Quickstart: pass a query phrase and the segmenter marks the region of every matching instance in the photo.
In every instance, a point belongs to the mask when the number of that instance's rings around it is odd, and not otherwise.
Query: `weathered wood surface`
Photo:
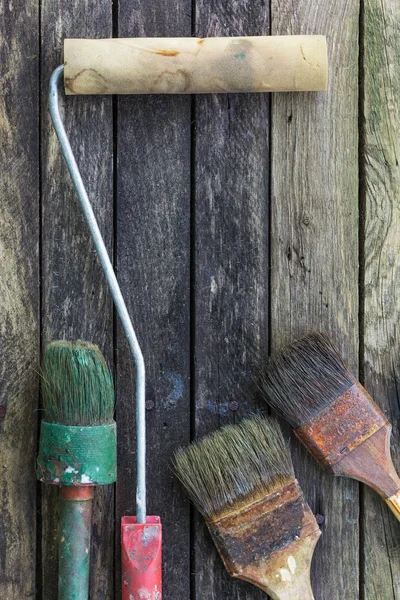
[[[42,34],[41,39],[42,61],[41,81],[42,99],[41,143],[43,160],[42,165],[42,337],[43,345],[54,339],[87,339],[99,345],[112,368],[113,362],[113,308],[99,263],[85,223],[50,120],[47,105],[48,82],[53,69],[62,63],[62,41],[65,36],[75,35],[88,36],[110,36],[112,32],[112,16],[110,4],[102,2],[91,5],[77,1],[48,0],[42,3]],[[112,98],[77,97],[63,100],[63,117],[73,149],[108,248],[113,253],[113,129]],[[114,597],[114,486],[96,488],[93,508],[90,595],[93,600],[104,600]],[[57,596],[58,550],[58,489],[41,486],[42,502],[42,555],[41,560],[42,594],[43,600],[54,600]]]
[[[43,343],[58,337],[87,338],[99,344],[116,371],[119,438],[119,472],[115,500],[113,487],[96,491],[91,574],[91,599],[112,600],[120,597],[119,522],[121,515],[135,513],[135,468],[134,371],[122,331],[116,318],[47,114],[47,89],[51,70],[61,62],[63,37],[294,34],[327,34],[330,59],[330,81],[328,94],[230,95],[187,97],[68,98],[64,101],[66,125],[109,250],[114,252],[121,284],[145,355],[148,373],[148,512],[161,515],[164,527],[164,600],[213,598],[260,599],[266,596],[248,584],[229,579],[202,523],[168,469],[173,449],[220,426],[266,407],[255,402],[251,379],[262,356],[312,327],[329,331],[353,369],[357,371],[359,338],[366,386],[394,423],[393,458],[399,468],[398,346],[399,214],[399,10],[393,1],[365,0],[362,15],[362,68],[359,74],[359,1],[339,0],[335,3],[273,0],[270,7],[264,2],[186,0],[139,3],[122,0],[114,8],[104,0],[95,3],[19,0],[0,7],[0,344],[1,359],[0,420],[4,403],[9,405],[0,426],[1,511],[0,530],[0,597],[9,600],[24,597],[51,600],[57,598],[57,493],[34,484],[37,423],[39,332]],[[399,526],[378,496],[352,482],[326,476],[309,456],[293,441],[294,464],[312,509],[326,517],[312,567],[315,600],[400,600]],[[358,90],[361,83],[363,127],[358,129]],[[42,311],[39,316],[40,270]]]
[[[36,491],[35,463],[39,393],[37,373],[39,344],[39,140],[38,121],[39,93],[39,61],[38,3],[32,1],[29,6],[22,0],[11,3],[1,3],[0,9],[0,357],[0,597],[9,600],[35,597],[36,573]]]
[[[400,469],[400,419],[399,391],[400,361],[399,338],[400,298],[399,292],[400,274],[400,143],[398,134],[400,125],[400,5],[389,0],[367,0],[365,4],[363,45],[364,51],[364,90],[362,101],[364,122],[362,136],[365,147],[363,162],[365,214],[365,262],[364,371],[365,385],[393,424],[392,452],[395,465]],[[399,526],[394,517],[376,494],[365,488],[363,502],[363,523],[365,531],[363,549],[364,561],[363,591],[365,600],[388,600],[400,598],[400,545]]]
[[[357,371],[358,347],[358,184],[358,45],[359,3],[354,0],[339,0],[335,3],[273,0],[271,34],[296,34],[316,31],[327,35],[330,60],[330,79],[327,93],[299,95],[275,95],[272,102],[271,237],[271,327],[272,348],[276,348],[311,329],[327,331],[341,349],[350,366]],[[312,509],[325,517],[322,536],[315,551],[312,572],[313,589],[317,600],[359,599],[359,507],[358,484],[352,480],[337,479],[323,472],[312,457],[293,439],[293,453],[295,469]]]
[[[119,279],[144,355],[147,372],[147,479],[148,515],[160,515],[163,528],[163,590],[165,598],[190,598],[190,505],[180,491],[171,469],[172,454],[178,445],[186,445],[190,439],[190,162],[191,98],[181,96],[140,96],[118,98],[117,148],[118,152],[117,190],[117,266]],[[122,328],[117,324],[117,414],[119,445],[116,519],[118,524],[122,515],[135,514],[136,466],[135,400],[134,367]],[[139,12],[130,0],[119,0],[118,37],[137,36],[189,36],[191,31],[191,9],[190,0],[178,4],[171,0],[144,4]],[[121,543],[118,527],[116,533],[117,553]]]
[[[269,165],[269,95],[228,95],[198,96],[195,100],[194,172],[195,190],[193,214],[195,234],[193,252],[194,281],[193,332],[194,351],[193,384],[194,436],[201,436],[223,425],[249,415],[256,407],[251,381],[253,364],[268,346],[268,247]],[[262,599],[266,595],[249,584],[231,579],[225,570],[202,520],[195,515],[194,598]],[[251,6],[238,1],[210,5],[207,0],[199,0],[197,4],[195,31],[196,36],[238,35],[251,34],[255,27],[258,33],[269,32],[269,6],[262,1],[254,1]]]

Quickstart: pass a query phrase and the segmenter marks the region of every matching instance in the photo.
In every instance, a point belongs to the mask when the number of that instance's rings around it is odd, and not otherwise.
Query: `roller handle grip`
[[[140,600],[147,598],[154,600],[162,600],[162,530],[160,518],[156,516],[147,516],[146,524],[136,524],[136,517],[123,517],[121,522],[122,568],[122,600]]]

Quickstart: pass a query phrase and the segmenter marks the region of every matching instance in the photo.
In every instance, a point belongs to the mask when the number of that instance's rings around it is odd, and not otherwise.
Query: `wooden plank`
[[[111,366],[113,358],[113,309],[101,269],[68,174],[48,115],[47,102],[48,83],[52,70],[62,62],[62,41],[64,37],[109,37],[112,31],[111,3],[99,2],[89,5],[75,0],[67,3],[59,0],[42,4],[42,85],[43,209],[42,269],[43,275],[43,343],[62,338],[71,339],[81,338],[97,343],[104,353]],[[108,249],[112,253],[113,223],[113,177],[112,173],[113,133],[112,99],[100,97],[77,97],[64,100],[66,128]],[[91,564],[90,597],[97,600],[114,598],[114,486],[96,489],[94,507]],[[51,600],[57,597],[57,577],[58,567],[57,538],[58,513],[57,506],[58,490],[44,487],[42,506],[43,533],[42,538],[42,564],[43,598]]]
[[[365,122],[363,134],[365,145],[364,169],[366,201],[365,207],[365,298],[364,327],[365,385],[374,398],[378,402],[393,425],[392,451],[395,464],[400,470],[399,389],[399,334],[400,298],[398,292],[400,273],[400,169],[399,165],[400,145],[398,134],[400,123],[400,42],[400,6],[390,1],[367,0],[365,4],[363,49],[364,65],[364,90],[363,107]],[[400,546],[397,522],[380,498],[370,490],[365,489],[364,506],[364,599],[392,600],[400,598]]]
[[[271,321],[273,350],[311,329],[325,330],[339,346],[346,360],[353,369],[357,371],[358,327],[358,144],[357,117],[358,87],[358,43],[359,3],[354,0],[339,0],[335,3],[272,0],[272,34],[322,34],[327,36],[330,68],[329,89],[327,93],[274,95],[272,110],[272,122],[271,261]],[[316,600],[359,599],[359,503],[358,484],[352,481],[336,479],[323,472],[313,459],[294,440],[293,447],[295,469],[312,509],[325,517],[322,537],[315,552],[312,570],[312,577]]]
[[[36,581],[36,478],[35,473],[38,389],[37,366],[39,347],[39,271],[38,267],[39,229],[38,98],[39,73],[38,52],[39,46],[38,3],[18,1],[11,3],[2,3],[0,7],[0,204],[0,343],[1,351],[0,374],[0,464],[1,473],[0,520],[0,597],[9,600],[24,598],[34,598]]]
[[[261,353],[265,353],[268,342],[268,251],[269,95],[248,94],[197,96],[196,100],[195,187],[195,291],[194,374],[195,436],[199,437],[225,424],[246,416],[256,409],[251,382],[253,362]],[[201,518],[197,516],[195,524],[194,575],[194,598],[209,598],[262,599],[266,595],[249,584],[229,578]],[[197,0],[196,36],[266,34],[269,30],[269,6],[260,0],[248,4],[238,1],[216,5],[205,0]]]
[[[190,97],[176,96],[119,97],[118,105],[117,256],[118,276],[144,355],[147,371],[147,479],[148,515],[161,515],[163,527],[163,598],[188,598],[190,593],[190,537],[189,504],[180,491],[171,469],[171,455],[179,445],[188,443],[190,434],[190,382],[189,378],[190,352]],[[135,489],[136,485],[135,452],[136,437],[134,413],[134,369],[123,331],[118,327],[118,389],[119,481],[117,487],[117,524],[123,514],[135,514]],[[119,36],[189,36],[191,31],[191,0],[141,3],[140,8],[129,0],[119,0]],[[119,528],[117,528],[116,546],[120,547]]]

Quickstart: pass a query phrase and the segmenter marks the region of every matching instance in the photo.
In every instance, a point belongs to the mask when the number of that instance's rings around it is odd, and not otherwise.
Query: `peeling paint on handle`
[[[91,526],[92,504],[94,487],[80,487],[74,488],[66,487],[61,489],[61,519],[59,549],[59,575],[58,596],[59,600],[88,600]]]
[[[105,485],[115,482],[116,478],[116,422],[98,426],[68,426],[42,421],[41,426],[40,444],[37,465],[38,479],[46,483],[71,486],[82,485]]]
[[[121,523],[122,565],[122,600],[162,600],[162,528],[159,516],[148,516],[145,524],[136,524],[136,517],[123,517]]]

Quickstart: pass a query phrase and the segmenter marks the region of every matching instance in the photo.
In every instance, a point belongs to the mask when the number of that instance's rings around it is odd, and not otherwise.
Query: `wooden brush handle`
[[[295,590],[296,591],[282,592],[279,596],[272,594],[266,589],[261,588],[265,592],[269,594],[272,600],[315,600],[312,590],[307,588],[309,586],[302,586]]]
[[[289,551],[276,552],[275,563],[276,561],[275,569],[270,570],[267,577],[261,573],[258,583],[253,580],[261,589],[270,595],[273,600],[314,600],[310,579],[310,569],[313,552],[320,535],[319,530],[315,530],[314,534],[300,540],[300,543],[294,544]]]
[[[326,40],[324,36],[302,36],[268,36],[225,38],[153,38],[89,40],[85,39],[66,39],[64,43],[64,62],[65,90],[67,94],[148,94],[242,92],[307,91],[326,90],[328,67]]]
[[[388,423],[360,444],[332,467],[335,474],[341,476],[347,476],[359,480],[372,488],[380,494],[396,516],[400,521],[400,479],[395,469],[391,458],[390,447],[391,425]]]
[[[269,595],[272,600],[315,600],[311,586],[310,581],[308,575],[308,581],[301,581],[298,579],[295,590],[280,590],[278,594],[272,593],[269,588],[260,588]]]
[[[400,491],[399,491],[391,497],[385,499],[386,504],[387,504],[398,520],[400,521]]]
[[[88,600],[89,594],[89,572],[92,502],[94,491],[94,487],[84,486],[65,486],[60,488],[61,498],[61,518],[59,552],[59,567],[58,600]]]

